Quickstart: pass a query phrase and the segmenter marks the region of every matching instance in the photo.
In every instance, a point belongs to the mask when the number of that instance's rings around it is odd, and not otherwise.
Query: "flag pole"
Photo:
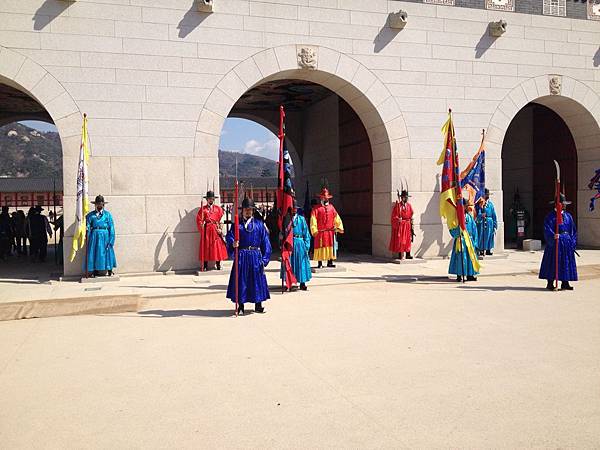
[[[57,220],[56,213],[56,179],[57,178],[53,177],[53,199],[54,227],[54,248],[55,264],[58,265],[57,243],[57,239],[56,232],[57,231],[56,224]]]
[[[283,165],[283,150],[285,137],[284,122],[284,117],[285,115],[283,105],[280,105],[280,120],[279,135],[278,135],[280,143],[279,154],[279,164],[278,191],[281,197],[279,204],[280,209],[283,205],[284,170]],[[281,266],[280,270],[283,275],[281,282],[281,291],[283,295],[285,291],[284,282],[285,282],[284,278],[285,272],[284,267],[285,263],[283,260],[283,222],[284,224],[283,215],[283,210],[280,210],[281,219],[280,221],[280,236],[281,234],[280,242],[281,262]]]
[[[236,173],[234,193],[234,240],[237,244],[234,249],[235,282],[235,316],[238,317],[239,301],[239,266],[238,268],[239,260],[239,215],[238,211],[239,203],[239,186],[237,174],[237,157],[236,160]]]
[[[454,127],[452,119],[452,111],[449,107],[450,122],[451,144],[454,150],[454,155],[452,163],[454,168],[455,178],[456,199],[457,205],[457,212],[458,210],[458,203],[461,202],[462,204],[462,194],[460,186],[460,171],[458,165],[456,144]],[[461,262],[462,282],[466,283],[465,266],[465,260],[464,262],[465,254],[465,249],[463,246],[463,242],[462,229],[460,225],[460,219],[459,222],[459,228],[460,232],[458,238],[459,249],[461,254]]]

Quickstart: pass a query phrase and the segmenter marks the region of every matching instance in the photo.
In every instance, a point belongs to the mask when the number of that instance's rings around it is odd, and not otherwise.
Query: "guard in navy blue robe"
[[[270,298],[265,272],[265,268],[269,262],[272,251],[267,228],[262,220],[253,217],[254,205],[253,200],[245,199],[242,204],[243,213],[239,223],[238,264],[238,314],[244,315],[244,303],[254,303],[256,312],[263,313],[264,309],[262,302]],[[235,240],[234,227],[232,227],[226,235],[227,248],[230,259],[234,261],[235,247]],[[235,262],[230,275],[227,296],[234,304],[236,300],[235,283]]]
[[[544,220],[544,232],[546,243],[539,273],[539,278],[547,280],[547,289],[552,290],[554,289],[553,283],[556,277],[556,266],[555,255],[556,243],[558,243],[558,278],[561,282],[561,290],[572,290],[573,288],[568,281],[577,281],[578,278],[575,257],[575,253],[577,242],[577,233],[574,221],[570,213],[566,212],[563,207],[569,204],[561,193],[561,201],[563,205],[562,217],[563,223],[559,225],[557,238],[555,237],[556,229],[556,210],[549,213]]]

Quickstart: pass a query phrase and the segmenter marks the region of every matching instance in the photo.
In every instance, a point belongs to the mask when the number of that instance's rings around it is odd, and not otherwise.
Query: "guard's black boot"
[[[333,260],[328,260],[327,267],[330,268],[334,268],[336,267],[333,262]]]
[[[307,287],[305,283],[300,283],[300,290],[307,291]]]
[[[474,276],[467,276],[467,281],[477,281],[477,278]]]
[[[402,253],[398,253],[398,259],[401,260],[403,259],[403,255]]]
[[[205,262],[203,267],[203,271],[208,271],[208,262]]]
[[[318,261],[318,263],[317,268],[320,269],[322,268],[322,261]]]
[[[493,255],[492,251],[490,250],[488,250],[484,253],[489,256]]]
[[[457,275],[456,281],[459,282],[463,281],[462,280],[462,279],[461,275]]]
[[[561,290],[572,290],[574,289],[573,286],[570,285],[568,281],[563,281],[561,284]]]
[[[547,280],[547,284],[546,289],[549,290],[553,291],[554,289],[554,284],[553,280]]]
[[[409,253],[411,252],[406,252],[406,259],[413,259],[413,256]]]
[[[113,276],[113,271],[112,270],[108,270],[108,276]]]
[[[244,316],[244,305],[245,304],[241,303],[239,305],[238,303],[237,314],[238,315]]]
[[[216,268],[217,270],[221,270],[221,263],[220,261],[216,261]]]
[[[262,302],[256,302],[255,305],[255,312],[258,313],[264,313],[265,311],[264,307],[262,306]]]

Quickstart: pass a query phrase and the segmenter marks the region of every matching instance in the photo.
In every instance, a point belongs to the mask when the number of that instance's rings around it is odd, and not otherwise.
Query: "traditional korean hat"
[[[401,191],[400,196],[401,197],[411,197],[411,195],[409,195],[408,190],[405,189]]]
[[[92,203],[95,204],[102,203],[106,204],[109,202],[105,202],[104,197],[101,195],[97,195]]]
[[[219,196],[215,196],[214,191],[210,190],[209,190],[203,198],[207,199],[212,198],[216,198]]]
[[[247,209],[250,208],[255,209],[256,207],[253,200],[250,198],[244,198],[242,202],[241,208],[243,209]]]
[[[490,192],[488,188],[484,188],[484,195],[491,195]]]
[[[40,205],[36,205],[34,209],[39,212],[40,212],[44,210],[46,210]]]
[[[334,197],[330,194],[330,193],[327,187],[323,187],[318,195],[320,199],[330,199]]]
[[[562,193],[560,195],[560,202],[565,205],[568,205],[572,203],[572,202],[567,200],[565,195],[566,194]],[[553,200],[548,203],[551,204],[551,205],[555,203],[555,200]]]

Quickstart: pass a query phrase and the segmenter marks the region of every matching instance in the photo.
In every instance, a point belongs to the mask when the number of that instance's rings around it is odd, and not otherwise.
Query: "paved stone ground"
[[[436,277],[389,276],[393,265],[363,264],[344,273],[329,275],[330,281],[317,280],[308,293],[275,294],[266,305],[268,314],[233,318],[221,291],[207,290],[204,295],[147,299],[142,311],[118,315],[66,317],[0,322],[0,440],[3,448],[513,448],[600,448],[600,280],[592,275],[577,284],[574,292],[546,292],[533,274],[482,276],[477,283],[459,284]],[[397,272],[428,273],[427,267],[397,267]],[[528,262],[499,263],[522,270]]]

